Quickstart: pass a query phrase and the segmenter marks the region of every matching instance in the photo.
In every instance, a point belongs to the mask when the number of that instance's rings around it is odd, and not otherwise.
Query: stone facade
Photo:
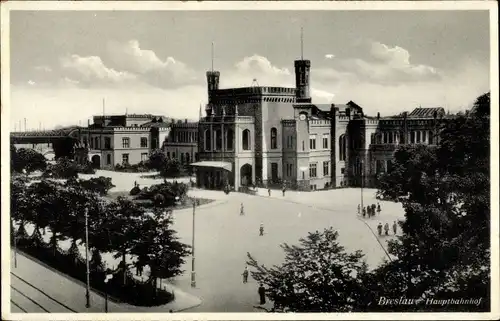
[[[180,121],[171,124],[171,129],[167,138],[163,143],[163,150],[167,158],[172,159],[177,159],[182,164],[189,164],[198,160],[198,122],[188,122],[186,119],[184,122]]]
[[[208,103],[205,109],[206,115],[200,118],[198,129],[198,146],[199,161],[215,161],[231,163],[232,172],[211,168],[202,168],[197,171],[197,180],[200,187],[221,188],[228,183],[238,189],[242,186],[255,184],[262,186],[285,185],[293,189],[310,190],[351,186],[375,186],[378,174],[390,169],[394,151],[398,144],[436,143],[437,138],[429,141],[429,137],[437,137],[436,124],[444,114],[443,108],[418,108],[410,114],[382,118],[365,116],[361,107],[351,101],[346,104],[333,104],[323,105],[313,104],[309,95],[309,78],[310,60],[297,60],[295,64],[296,88],[270,87],[255,87],[219,89],[220,72],[207,71]]]

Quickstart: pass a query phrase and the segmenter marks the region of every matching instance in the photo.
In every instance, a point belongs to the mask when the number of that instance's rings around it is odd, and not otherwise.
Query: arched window
[[[346,139],[345,135],[341,135],[339,138],[339,160],[341,161],[345,161],[346,159]]]
[[[234,131],[231,129],[227,129],[226,134],[226,149],[230,151],[233,150],[234,146]]]
[[[222,150],[222,131],[219,129],[218,129],[214,132],[215,138],[215,150]]]
[[[272,129],[271,127],[271,149],[277,149],[277,129],[273,127]]]
[[[206,129],[204,132],[204,143],[205,151],[211,151],[211,135],[210,130]]]
[[[251,142],[250,131],[247,129],[246,128],[243,132],[242,138],[242,142],[243,150],[250,150],[251,148]]]

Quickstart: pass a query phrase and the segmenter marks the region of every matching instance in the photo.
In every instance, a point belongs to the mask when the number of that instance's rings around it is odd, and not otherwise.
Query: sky
[[[345,103],[352,100],[364,108],[365,114],[386,116],[412,110],[417,107],[442,107],[453,112],[468,108],[476,97],[490,90],[490,51],[489,12],[482,11],[174,11],[11,11],[10,23],[11,109],[11,130],[18,129],[26,117],[28,129],[48,128],[70,125],[85,125],[92,115],[102,114],[105,100],[105,114],[149,113],[178,118],[197,119],[200,106],[207,104],[206,71],[211,69],[211,44],[214,43],[214,69],[221,71],[221,88],[251,86],[254,78],[259,85],[294,87],[293,62],[301,57],[300,28],[304,30],[304,58],[311,60],[311,94],[314,103]]]

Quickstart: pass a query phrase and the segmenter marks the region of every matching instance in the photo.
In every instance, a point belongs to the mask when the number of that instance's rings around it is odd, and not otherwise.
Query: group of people
[[[379,223],[377,227],[378,235],[381,236],[382,234],[382,230],[384,230],[385,234],[385,235],[389,235],[389,225],[387,222],[383,227],[382,223]],[[394,221],[392,227],[394,235],[398,234],[397,233],[397,223],[398,222]]]
[[[380,214],[381,210],[380,204],[378,202],[377,205],[373,204],[366,206],[368,207],[363,207],[361,210],[361,205],[358,204],[358,214],[362,214],[363,218],[364,218],[368,215],[369,218],[375,216],[376,212],[379,214]]]

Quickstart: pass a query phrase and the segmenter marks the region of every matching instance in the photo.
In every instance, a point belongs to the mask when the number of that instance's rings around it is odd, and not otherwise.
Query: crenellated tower
[[[212,100],[213,92],[219,89],[220,72],[214,70],[214,44],[212,41],[211,70],[206,72],[207,81],[208,97],[208,103],[205,109],[206,110],[206,114],[207,116],[211,116],[212,112]]]
[[[311,64],[310,60],[303,60],[303,31],[301,28],[301,60],[295,60],[294,64],[295,68],[296,90],[296,99],[297,103],[311,103],[310,90],[310,68]]]

